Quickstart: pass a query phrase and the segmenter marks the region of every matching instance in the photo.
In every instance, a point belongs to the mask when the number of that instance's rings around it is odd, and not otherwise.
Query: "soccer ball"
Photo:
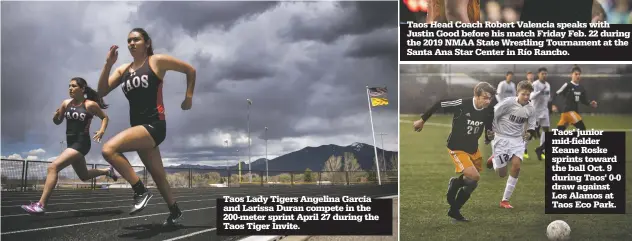
[[[569,225],[565,222],[561,220],[555,220],[548,225],[547,230],[547,236],[549,240],[554,241],[570,240],[570,235],[571,229]]]

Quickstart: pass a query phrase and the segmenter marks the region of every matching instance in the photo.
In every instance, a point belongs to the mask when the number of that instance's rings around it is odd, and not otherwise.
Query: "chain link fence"
[[[249,175],[247,171],[205,168],[184,168],[166,167],[167,180],[172,188],[203,188],[226,187],[255,186],[280,186],[313,185],[325,186],[334,185],[378,185],[377,171],[270,171],[252,170],[252,182],[249,182]],[[16,191],[39,190],[43,189],[48,171],[49,164],[53,162],[1,159],[1,179],[2,191]],[[69,166],[58,173],[58,181],[55,189],[93,189],[131,188],[130,184],[123,178],[119,178],[116,182],[105,176],[101,176],[88,180],[82,180],[78,177],[73,168]],[[155,188],[155,183],[145,166],[132,166],[136,173],[148,188]],[[398,172],[394,171],[380,171],[380,179],[382,184],[398,182]],[[107,169],[110,165],[98,164],[87,164],[87,169]]]

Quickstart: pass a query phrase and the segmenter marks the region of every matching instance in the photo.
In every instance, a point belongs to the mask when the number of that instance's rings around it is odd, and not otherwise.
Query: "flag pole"
[[[374,155],[375,159],[376,169],[378,180],[378,184],[381,185],[380,171],[378,159],[376,143],[374,127],[372,115],[372,109],[369,92],[369,88],[370,87],[366,86],[367,100],[368,100],[370,119],[372,132],[374,151]]]

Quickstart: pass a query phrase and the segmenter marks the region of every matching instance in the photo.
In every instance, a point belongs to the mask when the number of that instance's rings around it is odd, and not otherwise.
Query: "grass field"
[[[448,156],[445,144],[450,130],[451,116],[435,115],[430,119],[421,132],[413,132],[411,123],[419,117],[402,115],[400,122],[400,194],[401,240],[457,240],[461,241],[492,240],[546,240],[546,227],[552,220],[563,219],[570,225],[572,240],[632,240],[632,132],[626,132],[626,171],[627,175],[626,186],[626,215],[548,215],[544,213],[545,189],[545,178],[544,161],[538,161],[533,150],[538,145],[533,140],[528,147],[530,158],[523,163],[519,180],[511,199],[514,209],[509,210],[500,208],[499,203],[505,188],[506,178],[500,178],[491,170],[484,168],[478,187],[463,208],[461,213],[472,222],[452,224],[447,214],[448,207],[445,198],[449,177],[455,176],[454,166]],[[632,116],[583,116],[588,129],[632,129]],[[485,162],[490,155],[492,147],[484,144],[482,137],[479,146]],[[559,122],[559,115],[551,115],[551,123]]]

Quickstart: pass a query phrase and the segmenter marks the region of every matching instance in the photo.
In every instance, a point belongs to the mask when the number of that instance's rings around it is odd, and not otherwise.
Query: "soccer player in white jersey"
[[[506,74],[506,78],[505,80],[500,82],[498,85],[496,96],[496,103],[492,102],[492,106],[494,106],[498,103],[502,102],[505,99],[509,97],[515,97],[516,95],[516,87],[514,83],[512,81],[514,73],[512,71],[508,71]],[[492,168],[491,164],[491,160],[495,157],[493,155],[489,157],[487,166],[490,170]]]
[[[510,205],[509,200],[514,190],[518,180],[524,149],[524,144],[531,136],[535,134],[536,121],[535,108],[529,99],[530,95],[533,91],[533,86],[526,81],[522,81],[518,83],[517,92],[517,97],[510,97],[505,99],[494,107],[493,129],[494,133],[494,138],[492,141],[493,154],[494,158],[491,160],[494,168],[500,177],[505,177],[507,174],[507,165],[511,163],[509,175],[503,197],[500,203],[500,207],[505,208],[514,208]],[[525,133],[525,125],[527,130]]]
[[[536,121],[538,126],[542,129],[543,133],[549,132],[550,123],[549,114],[549,110],[548,106],[551,101],[551,89],[550,85],[546,80],[548,70],[543,67],[538,70],[538,80],[533,83],[533,87],[534,91],[531,93],[530,98],[533,102],[536,112]],[[540,138],[540,144],[535,150],[538,160],[543,160],[542,153],[544,149],[545,135],[541,133]]]
[[[531,71],[527,71],[526,75],[527,79],[526,79],[529,83],[533,85],[535,77],[534,78],[534,73]],[[525,149],[523,157],[525,159],[529,159],[528,151],[527,150],[529,141],[534,138],[539,137],[537,136],[532,136],[531,139],[530,139],[525,142]],[[536,127],[536,134],[538,131],[538,127]]]
[[[534,80],[535,76],[534,78],[534,73],[532,71],[528,71],[526,74],[527,78],[527,81],[532,84],[533,84]]]
[[[505,80],[500,82],[497,89],[496,97],[498,102],[500,102],[506,98],[511,97],[515,97],[516,95],[516,87],[514,83],[512,81],[514,73],[510,71],[506,73],[506,78]]]

